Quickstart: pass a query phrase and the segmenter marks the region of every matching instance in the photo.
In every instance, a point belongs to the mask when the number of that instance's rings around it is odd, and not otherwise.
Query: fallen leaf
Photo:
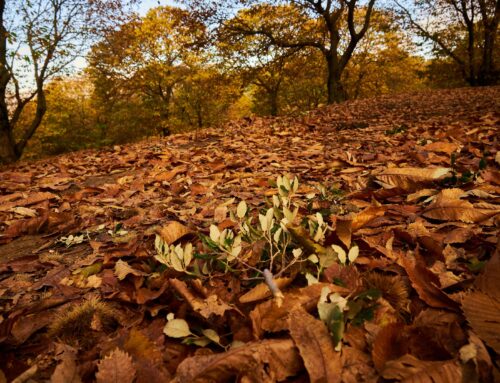
[[[392,168],[386,169],[375,177],[389,187],[398,187],[406,191],[415,191],[423,185],[435,181],[439,180],[451,174],[451,168]]]
[[[181,319],[171,319],[166,324],[163,331],[167,336],[175,338],[181,338],[186,337],[192,335],[188,324],[185,320]]]
[[[500,305],[499,301],[490,297],[486,294],[476,291],[465,295],[462,302],[462,307],[466,318],[477,335],[498,353],[500,353]]]
[[[437,196],[435,201],[422,212],[423,217],[444,221],[460,221],[468,223],[475,223],[484,221],[500,213],[500,208],[494,204],[488,208],[480,208],[467,201],[451,197],[442,190]]]
[[[459,304],[450,298],[438,287],[439,283],[439,278],[425,267],[422,263],[415,260],[415,258],[410,255],[402,256],[401,263],[407,273],[410,280],[411,284],[415,289],[422,300],[432,307],[441,308],[445,308],[454,310],[458,310]]]
[[[288,339],[279,340],[268,340],[249,343],[220,354],[194,356],[186,359],[179,365],[173,382],[180,383],[204,383],[232,381],[238,377],[246,376],[252,382],[265,382],[282,381],[289,377],[297,374],[303,368],[299,353],[292,340]]]
[[[449,142],[438,141],[425,145],[423,149],[428,151],[444,153],[450,155],[454,152],[458,151],[460,147],[458,144]]]
[[[278,332],[288,328],[288,316],[295,308],[302,307],[307,311],[311,310],[315,308],[321,295],[321,292],[324,287],[328,287],[331,292],[337,292],[341,294],[348,294],[349,290],[332,284],[319,283],[309,286],[291,291],[284,294],[283,303],[279,308],[275,299],[264,302],[256,306],[250,313],[250,317],[252,324],[254,336],[258,339],[261,337],[264,331],[273,332]]]
[[[462,382],[462,368],[458,362],[454,360],[446,361],[426,361],[420,360],[408,354],[398,359],[387,362],[382,375],[386,379],[394,379],[410,383],[430,382]]]
[[[272,293],[266,283],[262,282],[240,297],[239,300],[242,303],[249,303],[257,301],[271,297]],[[291,278],[275,278],[274,281],[278,288],[282,289],[290,284],[294,280]]]
[[[108,383],[112,382],[121,383],[131,383],[135,380],[136,370],[131,357],[125,352],[117,348],[98,363],[98,370],[96,374],[96,383]]]
[[[191,230],[182,224],[176,221],[171,221],[164,226],[159,230],[159,234],[165,243],[169,245],[173,244],[175,242],[183,237],[187,235],[192,234]]]
[[[190,292],[185,282],[181,281],[177,279],[170,279],[170,283],[172,287],[176,289],[179,294],[187,301],[194,311],[198,313],[202,316],[207,319],[212,315],[222,316],[226,311],[234,309],[226,303],[219,299],[217,295],[211,295],[204,299],[199,298]]]
[[[130,266],[127,262],[123,261],[121,259],[116,262],[114,271],[116,276],[119,280],[121,280],[125,279],[127,275],[131,274],[137,276],[145,276],[148,274],[141,271],[135,269]]]
[[[340,382],[342,369],[341,360],[341,354],[335,351],[331,337],[328,330],[323,322],[315,318],[303,310],[299,309],[294,311],[290,314],[289,321],[289,326],[290,334],[295,343],[299,351],[309,375],[310,382]]]
[[[78,372],[76,361],[76,350],[68,346],[64,345],[63,348],[62,355],[59,357],[61,361],[57,366],[52,375],[50,382],[53,383],[78,383],[82,382]]]

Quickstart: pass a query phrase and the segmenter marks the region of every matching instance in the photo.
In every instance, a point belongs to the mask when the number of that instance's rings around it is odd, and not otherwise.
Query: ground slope
[[[5,168],[0,173],[0,368],[9,381],[24,373],[19,381],[154,381],[265,381],[342,381],[349,382],[415,379],[423,381],[492,381],[499,378],[500,327],[498,226],[499,222],[500,171],[499,167],[500,87],[438,91],[349,102],[313,111],[298,118],[267,118],[228,123],[225,127],[95,151],[85,151]],[[274,196],[282,202],[275,212],[274,236],[281,218],[289,187],[275,188],[277,175],[297,176],[301,183],[293,199],[299,209],[297,218],[288,220],[279,241],[289,241],[271,266],[269,241],[258,236],[264,228],[257,214],[268,212]],[[252,243],[244,242],[236,260],[223,253],[231,241],[219,246],[208,238],[210,224],[238,232],[236,206],[243,199],[250,208],[244,219],[256,227]],[[155,239],[167,245],[193,243],[195,259],[186,264],[156,258]],[[272,297],[264,284],[260,292],[261,271],[270,266],[285,298]],[[359,256],[351,262],[341,256],[351,248],[359,248]],[[331,300],[317,306],[326,293]],[[316,228],[329,226],[321,236]]]

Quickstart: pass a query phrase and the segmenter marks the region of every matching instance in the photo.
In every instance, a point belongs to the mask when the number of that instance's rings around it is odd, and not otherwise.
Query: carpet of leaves
[[[500,87],[438,91],[350,102],[313,111],[296,118],[258,118],[229,123],[222,128],[162,138],[95,151],[83,151],[0,169],[0,381],[33,382],[164,382],[275,382],[353,382],[400,381],[419,382],[500,381],[500,250],[498,238],[500,222]],[[359,257],[350,265],[331,264],[322,274],[319,283],[308,285],[302,268],[292,268],[280,282],[284,298],[281,307],[265,288],[249,298],[261,281],[240,263],[229,271],[219,268],[201,280],[158,265],[154,243],[157,234],[167,243],[193,242],[197,253],[204,253],[199,233],[207,234],[213,222],[221,228],[235,227],[227,212],[242,199],[255,209],[266,209],[266,201],[276,192],[273,183],[281,173],[300,178],[299,196],[311,195],[321,183],[330,191],[330,197],[314,199],[308,213],[323,212],[331,228],[322,246],[360,247]],[[345,322],[340,351],[335,351],[329,328],[318,319],[317,303],[325,286],[349,299],[373,288],[381,293],[363,320]],[[209,338],[217,334],[218,340],[203,347],[164,335],[169,313],[187,322],[193,334],[210,328]],[[263,256],[263,246],[244,243],[240,257]]]

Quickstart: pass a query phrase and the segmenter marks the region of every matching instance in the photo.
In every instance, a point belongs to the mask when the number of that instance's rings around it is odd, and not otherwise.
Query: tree
[[[287,64],[295,54],[299,52],[300,48],[284,48],[268,44],[267,37],[259,34],[243,34],[239,32],[238,27],[242,19],[250,29],[258,28],[263,23],[271,24],[282,14],[293,14],[293,9],[288,6],[274,8],[280,13],[269,13],[267,8],[247,9],[240,10],[235,18],[229,20],[218,30],[217,45],[219,53],[222,57],[224,65],[231,70],[235,70],[242,79],[244,86],[253,85],[259,93],[265,95],[263,105],[267,106],[262,114],[278,115],[280,110],[279,95],[286,73]]]
[[[500,0],[416,0],[412,1],[394,0],[405,20],[420,36],[433,43],[435,52],[439,55],[451,58],[459,68],[464,79],[472,86],[492,85],[498,83],[499,77],[498,69],[495,65],[495,49],[500,18]]]
[[[362,5],[356,0],[291,0],[283,2],[290,5],[284,13],[282,8],[267,3],[254,5],[248,12],[265,13],[276,15],[273,20],[263,19],[259,25],[248,24],[244,18],[231,20],[231,28],[236,32],[249,35],[261,35],[267,38],[268,44],[283,48],[312,48],[320,51],[326,63],[327,71],[327,94],[329,103],[340,102],[346,99],[346,94],[342,82],[342,74],[352,56],[357,45],[368,29],[375,1],[369,0]],[[364,9],[364,16],[360,24],[356,23],[355,15],[360,9]],[[205,0],[191,0],[190,3],[199,7]],[[256,3],[250,0],[242,3]],[[223,1],[226,8],[229,2]],[[215,1],[209,1],[211,5]],[[347,22],[342,23],[343,19]]]
[[[0,0],[0,162],[7,163],[19,160],[28,142],[40,125],[47,109],[45,86],[49,79],[65,71],[88,45],[89,41],[101,30],[109,26],[111,22],[122,16],[125,8],[124,0]],[[35,102],[35,112],[30,122],[20,132],[18,123],[24,108],[31,102]]]
[[[95,147],[100,144],[98,127],[96,123],[97,111],[92,104],[93,87],[89,79],[83,76],[70,77],[65,76],[56,78],[48,82],[45,89],[47,105],[47,110],[42,122],[30,141],[29,141],[23,154],[23,158],[36,158],[45,155],[54,155],[76,150]],[[36,111],[36,104],[33,100],[25,108],[18,122],[19,126],[25,126],[30,123]]]
[[[409,35],[402,30],[394,13],[388,10],[374,10],[370,28],[356,50],[345,71],[343,79],[349,98],[371,97],[392,92],[408,91],[423,87],[424,58],[412,55],[415,46]]]
[[[154,114],[158,114],[157,125],[169,129],[173,105],[175,89],[188,77],[195,62],[202,53],[205,40],[205,27],[187,11],[176,7],[153,7],[144,18],[132,20],[106,35],[104,39],[93,47],[89,56],[89,71],[104,104],[110,105],[126,98],[139,98]]]

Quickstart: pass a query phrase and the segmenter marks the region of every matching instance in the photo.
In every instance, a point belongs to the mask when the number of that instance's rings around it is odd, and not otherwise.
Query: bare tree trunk
[[[484,30],[484,38],[483,55],[478,77],[478,85],[482,86],[498,84],[500,75],[496,70],[494,62],[495,45],[498,27],[500,20],[500,0],[497,0],[496,3],[493,18],[488,23],[487,18],[486,2],[480,0],[480,9],[483,16]]]
[[[7,93],[7,85],[11,77],[7,67],[7,32],[4,26],[4,20],[5,0],[0,0],[0,163],[10,163],[15,161],[19,158],[16,152],[15,143],[12,135],[6,99]]]
[[[332,55],[326,57],[328,68],[327,90],[328,100],[329,104],[342,102],[346,100],[346,93],[341,80],[342,74],[342,70],[339,65],[338,61],[336,57]]]

